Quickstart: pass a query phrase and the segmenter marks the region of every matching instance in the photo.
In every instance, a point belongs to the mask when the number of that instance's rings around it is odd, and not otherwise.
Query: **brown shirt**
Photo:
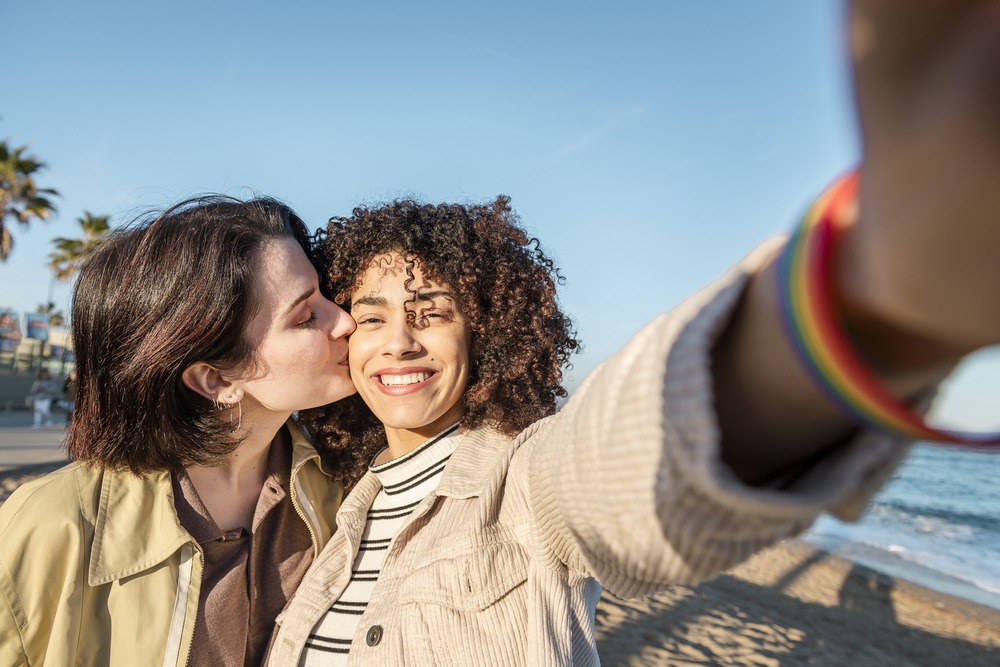
[[[188,667],[237,667],[261,664],[277,615],[282,610],[301,580],[312,559],[312,540],[307,525],[296,513],[289,492],[291,446],[288,434],[282,428],[271,447],[267,462],[268,474],[257,503],[250,531],[240,527],[227,531],[219,528],[204,505],[186,472],[181,471],[172,475],[177,513],[181,524],[199,544],[204,555],[204,570]]]

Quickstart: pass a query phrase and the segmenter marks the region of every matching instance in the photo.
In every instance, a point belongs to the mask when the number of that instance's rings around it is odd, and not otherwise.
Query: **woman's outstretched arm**
[[[992,0],[856,0],[850,4],[850,35],[855,67],[858,115],[863,139],[859,218],[839,240],[833,262],[833,283],[842,324],[857,352],[898,397],[913,397],[939,380],[964,354],[1000,341],[1000,98],[1000,4]],[[753,278],[740,309],[714,350],[713,371],[724,461],[744,482],[764,483],[850,434],[851,426],[835,411],[802,370],[784,336],[778,315],[773,260]]]

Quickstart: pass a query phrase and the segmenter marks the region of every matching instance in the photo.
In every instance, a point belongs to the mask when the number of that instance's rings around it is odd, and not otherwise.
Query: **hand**
[[[1000,340],[1000,0],[853,0],[851,29],[860,120],[864,145],[860,220],[839,239],[834,269],[839,313],[855,348],[891,391],[905,400],[935,384],[965,353]],[[850,434],[851,426],[817,388],[787,344],[775,304],[774,264],[753,279],[743,304],[714,350],[715,403],[722,433],[722,458],[734,473],[748,483],[764,483]]]
[[[888,329],[907,332],[929,352],[937,344],[940,358],[956,358],[979,347],[1000,341],[1000,3],[995,0],[854,0],[851,21],[859,115],[864,146],[860,221],[845,239],[837,260],[838,286],[849,304],[885,323]]]

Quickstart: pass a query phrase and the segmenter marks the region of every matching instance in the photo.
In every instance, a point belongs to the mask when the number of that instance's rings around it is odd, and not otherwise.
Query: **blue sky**
[[[606,3],[556,2],[286,2],[178,0],[164,3],[36,1],[0,5],[6,53],[15,55],[0,94],[0,136],[29,147],[50,166],[40,181],[62,191],[57,219],[15,231],[14,256],[0,267],[0,305],[28,311],[47,300],[52,280],[44,267],[53,237],[77,235],[75,219],[85,210],[122,219],[206,190],[236,195],[271,194],[288,202],[314,227],[356,205],[411,195],[430,201],[479,201],[507,193],[525,225],[555,257],[568,279],[561,296],[587,346],[569,377],[572,384],[646,322],[713,278],[760,240],[790,227],[811,196],[859,157],[841,34],[842,4],[833,0],[744,2],[715,0]],[[966,375],[958,416],[971,425],[995,424],[997,355],[986,355]],[[51,290],[59,307],[68,309],[69,287],[58,284]]]

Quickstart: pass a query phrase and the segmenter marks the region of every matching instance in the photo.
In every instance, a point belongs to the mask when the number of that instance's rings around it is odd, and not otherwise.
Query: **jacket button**
[[[366,636],[366,641],[367,645],[373,647],[380,643],[383,635],[383,628],[379,625],[373,625],[368,630]]]

